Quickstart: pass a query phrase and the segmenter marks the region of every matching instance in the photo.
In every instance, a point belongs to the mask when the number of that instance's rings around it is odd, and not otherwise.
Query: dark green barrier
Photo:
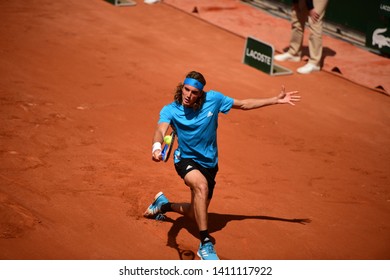
[[[361,35],[361,37],[366,37],[365,45],[370,48],[375,49],[382,53],[390,54],[390,0],[329,0],[328,5],[326,10],[325,21],[339,27],[342,32],[345,29]],[[291,7],[293,0],[253,0],[244,2],[268,2]]]
[[[377,49],[380,53],[390,54],[390,0],[379,0],[377,6],[377,17],[370,18],[367,24],[366,35],[366,47]]]

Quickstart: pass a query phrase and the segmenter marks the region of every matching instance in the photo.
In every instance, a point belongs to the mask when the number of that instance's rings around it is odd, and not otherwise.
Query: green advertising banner
[[[379,14],[388,18],[390,18],[390,0],[382,0],[379,7]]]
[[[273,48],[270,46],[248,36],[245,48],[244,59],[244,63],[249,65],[268,74],[272,73]]]
[[[273,60],[274,54],[274,47],[269,44],[252,37],[247,37],[245,46],[243,59],[243,63],[255,68],[270,75],[275,76],[292,74],[291,70],[285,67],[275,64]]]
[[[335,0],[329,0],[326,10],[325,18],[325,22],[337,27],[341,34],[345,33],[346,34],[351,33],[355,34],[357,38],[361,39],[361,43],[373,50],[378,51],[383,54],[390,54],[389,39],[390,41],[390,0],[345,0],[341,1]],[[286,13],[290,13],[292,4],[292,0],[247,0],[244,2],[260,3],[264,2],[273,3],[278,7],[277,5],[282,5]]]

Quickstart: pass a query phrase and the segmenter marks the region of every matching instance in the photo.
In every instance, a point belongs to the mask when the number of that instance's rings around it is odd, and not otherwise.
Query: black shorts
[[[193,170],[199,170],[205,177],[208,183],[208,187],[209,191],[208,194],[208,198],[211,199],[213,195],[214,188],[216,183],[215,180],[218,170],[218,164],[213,168],[206,168],[195,162],[194,160],[190,159],[181,159],[180,162],[176,163],[175,166],[176,171],[183,180],[187,173],[188,173]]]

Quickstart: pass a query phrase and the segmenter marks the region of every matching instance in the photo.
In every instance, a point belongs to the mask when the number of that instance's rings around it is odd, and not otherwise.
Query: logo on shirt
[[[207,117],[209,117],[213,116],[213,114],[210,110],[207,115]]]

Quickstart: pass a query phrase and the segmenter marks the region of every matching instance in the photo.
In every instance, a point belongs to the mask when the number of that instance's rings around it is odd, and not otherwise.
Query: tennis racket
[[[171,139],[170,145],[165,143],[165,144],[161,153],[162,157],[162,160],[165,162],[167,162],[169,158],[172,151],[176,135],[175,131],[174,130],[170,133]]]

